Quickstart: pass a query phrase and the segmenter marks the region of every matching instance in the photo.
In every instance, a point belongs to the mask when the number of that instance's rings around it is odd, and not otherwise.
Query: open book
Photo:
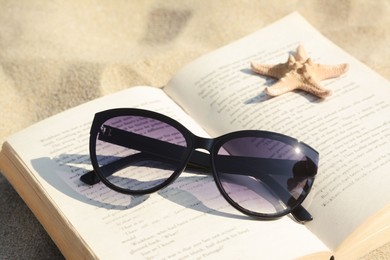
[[[299,15],[295,13],[259,31],[196,60],[182,69],[162,88],[138,86],[86,103],[40,122],[8,138],[3,145],[0,160],[0,169],[34,213],[66,257],[71,258],[79,257],[109,259],[143,258],[148,259],[174,259],[212,257],[235,259],[286,259],[318,256],[324,260],[333,255],[342,258],[361,256],[390,241],[390,84],[325,38],[313,28]],[[173,184],[158,192],[147,196],[130,196],[117,193],[100,184],[89,186],[80,182],[80,176],[92,169],[89,158],[88,147],[90,125],[95,112],[118,107],[136,107],[160,112],[176,119],[196,134],[205,137],[215,137],[231,131],[245,129],[261,129],[289,135],[307,143],[320,152],[320,164],[314,187],[304,204],[315,220],[302,225],[289,216],[272,221],[256,221],[236,211],[220,195],[211,176],[183,173]],[[321,82],[335,93],[324,101],[306,93],[297,90],[272,99],[262,91],[274,82],[250,72],[250,62],[273,64],[286,62],[289,52],[294,52],[299,44],[303,45],[315,62],[326,64],[349,63],[350,71],[342,77]]]

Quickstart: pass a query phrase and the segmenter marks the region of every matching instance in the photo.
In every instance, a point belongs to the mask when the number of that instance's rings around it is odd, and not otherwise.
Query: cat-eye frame
[[[272,132],[256,130],[246,130],[229,133],[216,138],[204,138],[195,135],[174,119],[152,111],[130,108],[108,110],[95,114],[90,133],[90,156],[94,170],[81,176],[81,180],[90,185],[101,181],[110,188],[119,192],[132,195],[144,195],[160,190],[174,181],[185,169],[192,173],[211,173],[221,194],[234,208],[247,215],[261,219],[275,219],[291,213],[300,222],[310,221],[312,217],[301,204],[311,189],[317,170],[319,155],[313,148],[288,136]]]

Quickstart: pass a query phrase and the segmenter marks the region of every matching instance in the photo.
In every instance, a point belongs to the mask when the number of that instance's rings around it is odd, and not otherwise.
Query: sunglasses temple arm
[[[290,196],[290,194],[277,182],[267,174],[263,174],[259,173],[259,168],[264,168],[265,164],[272,168],[272,171],[284,172],[285,170],[290,171],[293,169],[294,165],[291,160],[262,159],[258,158],[224,156],[220,155],[217,160],[221,160],[218,166],[222,166],[221,171],[228,173],[239,174],[243,172],[245,174],[249,174],[256,178],[262,179],[272,187],[272,189],[278,191],[277,193],[281,196]],[[291,215],[293,216],[295,220],[302,224],[309,221],[313,220],[312,215],[301,205],[299,205],[291,211]],[[208,155],[198,151],[194,151],[191,156],[189,164],[195,166],[200,166],[203,168],[209,167],[209,163],[207,164],[208,159]],[[252,167],[249,168],[250,164]],[[249,160],[245,160],[249,158]]]
[[[103,141],[132,149],[138,150],[143,152],[137,154],[154,155],[154,159],[159,158],[174,161],[180,160],[184,153],[185,147],[156,139],[132,133],[109,126],[105,125],[106,131],[100,132],[98,138]],[[218,155],[218,168],[227,173],[243,174],[248,175],[252,173],[253,177],[259,177],[259,170],[264,173],[271,172],[275,174],[282,174],[293,170],[294,166],[296,166],[296,162],[292,160],[288,160],[267,158],[256,158],[244,156],[240,156]],[[188,164],[194,168],[200,168],[211,169],[210,158],[208,154],[194,150],[191,155]],[[134,155],[129,155],[130,159],[122,160],[114,160],[114,162],[105,166],[115,169],[125,162],[131,163],[136,159],[141,161],[140,157],[133,158]],[[109,170],[104,170],[108,174],[112,173],[115,171]],[[315,176],[316,169],[309,169]]]
[[[149,159],[159,159],[155,156],[146,154],[147,153],[139,153],[119,159],[112,163],[102,166],[102,171],[105,175],[105,177],[112,175],[116,171],[127,166],[128,165],[138,161]],[[301,223],[304,223],[313,219],[312,215],[301,205],[298,205],[291,213],[296,220]],[[101,181],[100,180],[94,171],[90,171],[81,176],[80,180],[89,185],[93,185]],[[189,164],[196,168],[205,168],[205,160],[207,159],[203,153],[196,151],[194,158],[198,163],[196,164]],[[273,189],[277,190],[279,194],[283,194],[288,195],[286,191],[276,182],[272,178],[268,177],[267,183],[272,184]],[[203,161],[202,166],[198,165],[200,161]]]
[[[313,216],[301,205],[300,205],[296,207],[291,213],[295,220],[301,223],[304,223],[313,220]]]
[[[110,131],[99,132],[99,138],[100,140],[126,147],[144,151],[114,161],[114,162],[101,167],[106,177],[111,175],[118,170],[134,162],[144,160],[162,160],[177,161],[183,153],[185,147],[140,135],[132,133],[105,125]],[[275,159],[265,158],[267,159],[257,158],[218,155],[218,164],[222,172],[238,174],[244,172],[245,175],[252,175],[256,178],[264,178],[265,174],[259,174],[259,168],[267,172],[266,166],[271,167],[272,172],[280,172],[291,171],[295,165],[295,161]],[[210,169],[210,162],[209,155],[195,150],[191,155],[188,165],[192,168],[201,168]],[[311,215],[301,205],[292,211],[292,215],[300,222],[308,221],[312,219]],[[86,184],[93,185],[100,181],[94,171],[90,171],[79,178]],[[281,189],[280,185],[271,178],[267,178],[267,183],[272,183],[277,190]],[[282,189],[282,193],[286,191]]]
[[[282,185],[269,175],[267,174],[261,174],[261,181],[271,189],[275,194],[275,196],[279,197],[281,200],[287,202],[287,205],[295,205],[298,203],[296,203],[299,198],[297,199],[294,198],[289,191],[286,190]],[[311,214],[300,204],[294,208],[290,213],[294,218],[297,222],[302,223],[313,220],[313,218]]]
[[[144,152],[146,154],[151,154],[168,160],[177,161],[183,156],[186,148],[183,146],[167,142],[141,135],[129,132],[109,126],[103,125],[107,129],[99,133],[98,139],[110,143]],[[223,168],[224,171],[234,171],[236,174],[242,172],[246,174],[250,171],[258,172],[260,168],[264,172],[272,171],[276,174],[282,173],[287,170],[291,170],[295,165],[297,161],[271,158],[258,158],[243,156],[218,155],[218,166]],[[193,167],[210,169],[211,168],[209,155],[194,149],[188,162]]]
[[[151,159],[156,160],[155,156],[150,155],[143,153],[137,153],[139,154],[134,154],[126,157],[120,158],[117,159],[112,162],[100,167],[102,171],[101,171],[104,175],[106,177],[110,176],[117,171],[126,167],[136,162]],[[93,185],[98,183],[101,181],[100,180],[93,170],[82,175],[80,178],[81,181],[89,185]]]
[[[242,172],[248,173],[246,168],[249,165],[257,164],[260,167],[262,167],[264,163],[270,163],[266,162],[260,164],[258,158],[254,159],[251,158],[251,162],[247,162],[248,164],[242,162],[242,159],[247,157],[219,156],[219,159],[223,158],[223,164],[222,162],[223,167],[222,171],[226,173],[240,174]],[[267,174],[260,174],[257,166],[256,171],[251,167],[255,173],[251,174],[253,177],[261,179],[265,182],[275,190],[279,196],[285,196],[290,197],[294,200],[291,196],[289,192],[285,190],[282,186],[271,177]],[[291,215],[293,216],[295,220],[302,224],[309,221],[313,220],[312,215],[301,205],[299,205],[291,211]],[[189,162],[196,166],[202,165],[203,167],[207,165],[208,155],[198,151],[194,151]],[[285,171],[287,166],[287,170],[292,170],[293,164],[292,166],[291,161],[283,160],[286,163],[276,163],[272,166],[274,171],[276,167],[284,168]],[[240,165],[236,172],[234,169],[236,165]],[[247,166],[243,170],[243,165]]]

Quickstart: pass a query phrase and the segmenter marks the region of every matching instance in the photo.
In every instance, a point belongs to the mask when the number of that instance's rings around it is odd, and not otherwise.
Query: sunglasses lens
[[[241,137],[228,140],[220,147],[214,161],[217,175],[227,196],[239,207],[250,212],[266,216],[277,216],[288,212],[302,202],[311,188],[317,169],[316,163],[318,158],[310,158],[305,155],[298,144],[289,144],[282,141],[261,137]]]
[[[181,132],[174,127],[157,119],[139,116],[118,116],[105,121],[101,126],[96,141],[96,156],[100,171],[110,183],[120,188],[132,191],[143,191],[154,189],[160,185],[165,183],[172,175],[183,163],[185,153],[186,141]],[[171,150],[169,144],[175,144]]]

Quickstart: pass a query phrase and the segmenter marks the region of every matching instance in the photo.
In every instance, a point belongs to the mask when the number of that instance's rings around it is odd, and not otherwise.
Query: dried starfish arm
[[[265,89],[266,94],[273,96],[278,96],[291,91],[299,89],[306,91],[319,97],[324,98],[332,94],[332,91],[326,88],[322,87],[316,79],[311,76],[304,75],[299,73],[295,71],[292,71],[282,78],[276,83],[272,86]]]
[[[303,46],[304,45],[299,45],[297,48],[295,55],[296,60],[301,62],[305,62],[309,57]]]
[[[319,79],[318,74],[312,72],[313,68],[309,66],[305,65],[302,79],[300,89],[301,89],[315,95],[316,96],[320,98],[325,98],[331,95],[332,94],[332,90],[326,88],[321,85],[319,81],[322,79]]]
[[[337,77],[347,72],[349,68],[348,64],[328,65],[310,64],[311,68],[307,70],[309,70],[316,75],[319,81],[323,80]]]
[[[261,75],[271,77],[277,79],[279,79],[282,75],[286,74],[289,70],[289,68],[287,64],[286,63],[282,63],[275,65],[269,65],[256,63],[252,62],[251,65],[251,69],[255,72]]]
[[[297,89],[299,85],[299,82],[295,82],[297,81],[293,78],[289,77],[285,77],[281,79],[276,83],[270,87],[266,87],[264,91],[265,91],[265,93],[271,96],[278,96],[288,92],[292,90],[293,89]]]

